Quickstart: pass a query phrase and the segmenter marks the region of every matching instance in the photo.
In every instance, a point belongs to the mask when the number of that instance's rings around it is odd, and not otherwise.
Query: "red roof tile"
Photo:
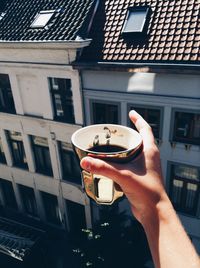
[[[79,61],[96,62],[100,61],[103,62],[111,61],[124,62],[138,61],[136,62],[160,61],[175,62],[188,61],[189,64],[199,60],[198,56],[200,53],[199,47],[200,35],[200,21],[199,16],[200,2],[197,0],[167,0],[163,1],[151,0],[117,0],[113,1],[109,0],[101,0],[100,5],[95,18],[93,24],[89,37],[93,39],[91,45],[83,51],[82,57]],[[127,12],[129,7],[134,7],[136,6],[149,6],[151,10],[151,15],[148,23],[147,34],[147,38],[139,40],[134,38],[134,36],[126,40],[122,35],[122,30],[125,20]],[[101,50],[98,44],[102,45]]]

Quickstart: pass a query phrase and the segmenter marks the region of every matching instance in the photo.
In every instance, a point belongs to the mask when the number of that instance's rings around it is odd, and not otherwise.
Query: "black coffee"
[[[116,152],[123,151],[127,150],[127,148],[117,145],[110,145],[104,144],[106,145],[96,145],[92,147],[91,146],[88,150],[90,151],[104,153],[112,153]]]

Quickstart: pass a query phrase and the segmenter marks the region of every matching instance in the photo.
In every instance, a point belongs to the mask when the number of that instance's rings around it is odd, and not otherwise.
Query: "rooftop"
[[[76,40],[79,36],[83,37],[87,34],[88,25],[91,19],[96,0],[55,0],[51,1],[45,0],[0,0],[0,42],[11,41],[61,41]],[[43,16],[36,23],[35,18],[43,11]],[[49,11],[53,11],[52,16],[44,15],[44,13]],[[37,26],[39,25],[39,27],[34,27],[34,21]]]
[[[166,64],[170,63],[183,64],[197,64],[200,60],[200,15],[199,17],[200,3],[198,0],[101,0],[89,37],[93,39],[89,47],[85,48],[79,63],[84,63],[99,62],[107,64],[112,63],[119,63],[123,64],[130,63],[161,63]],[[124,36],[122,33],[129,10],[140,7],[147,7],[150,11],[146,24],[145,35],[133,35]]]

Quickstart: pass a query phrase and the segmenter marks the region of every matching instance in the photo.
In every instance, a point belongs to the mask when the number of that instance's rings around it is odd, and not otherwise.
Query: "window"
[[[36,136],[32,136],[32,142],[34,154],[36,167],[36,171],[39,173],[45,174],[46,175],[53,176],[53,174],[51,162],[50,155],[47,138],[40,137]]]
[[[6,160],[3,148],[2,143],[1,137],[0,139],[0,163],[5,164],[6,162]]]
[[[53,10],[50,10],[46,11],[42,11],[38,14],[37,14],[35,19],[31,25],[31,28],[41,28],[45,27],[52,17],[55,11]]]
[[[67,200],[66,201],[67,212],[69,223],[70,233],[75,235],[77,238],[77,235],[79,235],[82,229],[86,228],[85,208],[83,205]]]
[[[188,112],[184,111],[185,112],[179,111],[174,111],[173,116],[174,125],[173,130],[173,138],[172,136],[173,141],[185,143],[189,144],[200,145],[200,112],[195,112],[197,113],[192,112]]]
[[[9,77],[7,74],[0,74],[0,112],[12,113],[16,113],[14,103],[13,97],[12,93],[11,88]]]
[[[4,202],[6,207],[16,210],[17,208],[17,204],[14,191],[13,189],[12,182],[1,179],[0,180],[0,186],[2,191],[3,197]]]
[[[118,124],[119,122],[119,104],[109,103],[107,103],[99,101],[92,101],[91,103],[92,119],[92,123],[94,124],[109,123],[114,124]]]
[[[59,142],[60,151],[62,163],[63,179],[69,181],[76,183],[81,184],[81,175],[80,170],[79,163],[76,158],[75,154],[73,151],[71,144],[64,142]]]
[[[24,209],[26,213],[32,216],[37,216],[37,209],[35,196],[34,191],[33,189],[22,185],[18,185],[20,193],[23,203]]]
[[[55,120],[68,123],[75,123],[74,112],[72,95],[71,86],[71,80],[69,79],[55,78],[49,78],[49,81],[52,98],[54,110],[54,114]]]
[[[170,176],[170,190],[169,195],[176,210],[181,212],[195,216],[197,216],[198,202],[199,202],[200,194],[200,169],[196,167],[183,165],[181,164],[173,164],[171,165]]]
[[[127,16],[122,32],[125,35],[136,34],[145,32],[144,31],[145,25],[149,11],[149,8],[147,7],[133,7],[128,10],[128,12]]]
[[[131,110],[133,109],[141,115],[148,123],[151,127],[155,138],[157,139],[161,139],[162,136],[161,131],[162,126],[161,121],[161,112],[162,112],[161,108],[147,107],[142,107],[130,105],[129,108],[129,110]],[[131,126],[134,128],[136,128],[135,127],[131,121],[129,121]]]
[[[14,131],[7,131],[7,134],[11,150],[12,153],[13,163],[14,166],[19,167],[24,169],[28,169],[27,161],[24,149],[23,141],[22,138],[21,133]]]
[[[46,220],[53,224],[60,225],[61,223],[61,214],[60,209],[58,205],[58,202],[57,197],[51,194],[45,192],[41,192],[44,206],[46,218]]]

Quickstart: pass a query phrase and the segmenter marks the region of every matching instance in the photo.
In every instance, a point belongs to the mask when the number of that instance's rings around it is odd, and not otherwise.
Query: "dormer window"
[[[145,27],[147,19],[149,12],[149,7],[133,7],[128,10],[128,12],[127,16],[122,32],[122,34],[128,36],[134,34],[144,34],[145,30]]]
[[[49,10],[47,11],[42,11],[36,15],[35,19],[31,25],[31,28],[41,28],[45,27],[52,17],[55,12],[55,10]]]

